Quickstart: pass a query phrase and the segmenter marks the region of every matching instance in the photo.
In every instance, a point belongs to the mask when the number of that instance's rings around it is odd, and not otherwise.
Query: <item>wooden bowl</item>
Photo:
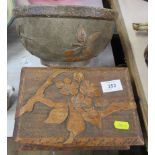
[[[14,14],[16,18],[16,22],[17,32],[22,42],[26,49],[34,55],[38,57],[45,62],[73,62],[86,61],[98,55],[105,48],[112,38],[114,25],[114,19],[117,13],[110,9],[75,6],[30,6],[16,7],[14,10]]]

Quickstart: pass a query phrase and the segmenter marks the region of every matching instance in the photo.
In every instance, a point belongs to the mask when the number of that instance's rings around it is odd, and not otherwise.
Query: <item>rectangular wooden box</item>
[[[59,149],[63,150],[72,149],[101,149],[120,148],[125,149],[135,145],[143,145],[144,143],[138,117],[137,112],[129,77],[128,68],[60,68],[55,67],[53,68],[47,67],[45,68],[22,68],[19,98],[16,113],[16,117],[14,134],[16,142],[18,142],[23,149],[52,149],[56,150]],[[117,79],[117,82],[112,81]],[[108,84],[110,80],[112,83]],[[106,85],[101,85],[101,83]]]

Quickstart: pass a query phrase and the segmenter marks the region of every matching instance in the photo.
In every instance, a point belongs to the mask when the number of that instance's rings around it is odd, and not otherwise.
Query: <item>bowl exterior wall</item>
[[[112,37],[113,33],[114,22],[113,21],[94,19],[70,18],[60,18],[54,17],[50,18],[46,17],[21,17],[16,19],[16,25],[18,34],[23,44],[29,52],[36,56],[45,61],[74,62],[83,61],[88,60],[98,55],[106,46],[110,41]]]

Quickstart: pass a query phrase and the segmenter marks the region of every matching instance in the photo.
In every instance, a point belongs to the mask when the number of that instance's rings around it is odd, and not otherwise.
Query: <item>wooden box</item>
[[[55,67],[53,68],[47,67],[49,68],[26,68],[22,69],[18,104],[16,112],[15,131],[14,130],[15,139],[20,145],[22,149],[51,149],[55,150],[80,149],[103,149],[118,148],[127,149],[135,145],[143,145],[144,143],[138,117],[136,109],[136,105],[134,99],[127,68],[59,68]]]

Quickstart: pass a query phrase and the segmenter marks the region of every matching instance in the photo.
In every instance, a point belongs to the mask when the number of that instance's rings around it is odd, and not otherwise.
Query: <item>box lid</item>
[[[132,145],[144,145],[142,134],[136,109],[136,105],[134,99],[127,68],[60,68],[54,67],[56,68],[45,67],[47,68],[26,68],[22,69],[18,104],[16,112],[16,118],[14,136],[15,134],[16,141],[25,146],[38,146],[38,148],[67,149],[69,148],[74,149],[93,149],[111,147],[129,147]]]

